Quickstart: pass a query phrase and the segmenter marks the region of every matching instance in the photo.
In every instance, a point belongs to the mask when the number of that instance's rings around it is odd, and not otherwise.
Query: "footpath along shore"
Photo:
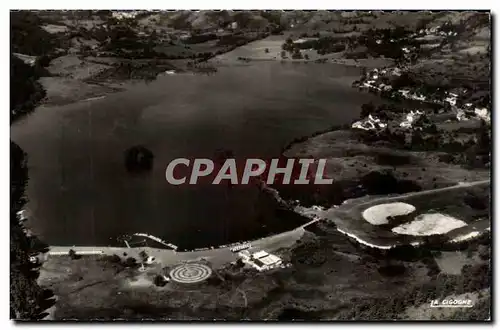
[[[237,244],[227,246],[193,251],[179,252],[172,250],[147,247],[131,247],[91,246],[50,246],[50,249],[46,257],[62,255],[68,255],[70,250],[74,250],[77,255],[106,255],[108,256],[117,255],[124,258],[124,252],[127,257],[133,257],[140,260],[139,254],[142,250],[150,256],[154,256],[159,263],[163,266],[174,265],[179,263],[204,259],[210,262],[213,267],[219,267],[227,263],[237,260],[237,254],[230,250]],[[293,246],[303,235],[305,231],[305,227],[319,220],[319,217],[308,222],[293,230],[262,238],[249,242],[251,251],[264,250],[272,252],[282,248],[287,248]]]

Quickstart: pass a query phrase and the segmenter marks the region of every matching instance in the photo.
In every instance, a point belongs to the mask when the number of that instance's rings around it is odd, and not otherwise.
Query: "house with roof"
[[[380,119],[375,117],[370,114],[368,117],[363,120],[358,121],[352,124],[352,128],[360,129],[365,130],[373,130],[382,129],[387,127],[387,124],[382,122]]]
[[[416,120],[421,116],[424,112],[417,110],[415,112],[412,110],[407,114],[405,119],[400,123],[400,127],[405,128],[411,128]]]
[[[270,270],[271,269],[276,268],[282,265],[282,259],[274,254],[271,254],[263,250],[256,252],[252,254],[247,250],[243,250],[238,253],[239,257],[241,258],[242,262],[260,271]]]

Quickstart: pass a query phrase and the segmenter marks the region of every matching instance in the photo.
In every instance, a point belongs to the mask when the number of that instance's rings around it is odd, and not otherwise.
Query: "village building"
[[[468,120],[467,116],[464,110],[460,109],[457,109],[456,119],[459,121],[461,121]]]
[[[489,123],[491,120],[490,114],[487,108],[475,108],[474,113],[475,111],[476,116],[484,120]]]
[[[263,271],[268,270],[279,267],[282,263],[282,259],[275,255],[269,253],[263,250],[256,252],[252,254],[247,250],[243,250],[238,253],[238,256],[241,258],[242,262],[258,270],[259,271]]]
[[[405,128],[412,128],[412,127],[414,123],[423,113],[422,111],[416,110],[414,113],[413,109],[410,113],[407,114],[405,119],[400,123],[400,127]]]
[[[370,114],[368,117],[363,120],[358,121],[352,124],[352,128],[360,129],[365,130],[375,130],[382,129],[387,127],[387,124],[382,122],[380,119],[374,117]]]

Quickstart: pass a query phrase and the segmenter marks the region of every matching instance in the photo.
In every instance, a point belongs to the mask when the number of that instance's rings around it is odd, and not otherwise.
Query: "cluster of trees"
[[[59,47],[61,40],[55,37],[40,27],[42,23],[40,18],[35,13],[28,11],[11,11],[10,16],[11,29],[10,33],[11,47],[12,52],[20,53],[30,55],[39,56],[47,54],[53,51],[57,47]]]
[[[22,210],[27,201],[25,194],[25,189],[28,179],[28,173],[26,161],[26,155],[18,145],[11,141],[10,148],[11,201],[10,210],[10,310],[11,318],[18,319],[32,320],[44,318],[44,310],[54,303],[51,291],[40,288],[36,281],[39,275],[37,268],[38,264],[29,259],[41,252],[45,252],[47,247],[35,237],[26,235],[24,226],[20,222],[18,212]],[[40,19],[35,14],[25,11],[11,12],[11,51],[35,56],[39,56],[33,66],[26,64],[22,60],[11,54],[10,73],[10,119],[11,123],[32,111],[41,99],[45,98],[45,90],[37,81],[39,77],[47,74],[43,67],[47,66],[49,61],[48,57],[57,45],[58,40],[39,27]]]
[[[338,319],[365,320],[392,320],[400,318],[407,308],[422,305],[429,304],[431,300],[445,297],[449,295],[457,295],[489,288],[491,284],[491,269],[488,264],[485,263],[473,266],[467,265],[463,267],[461,276],[456,275],[436,274],[431,281],[422,285],[415,285],[403,290],[395,290],[390,296],[377,298],[356,298],[351,301],[353,308],[343,310]],[[489,304],[482,304],[466,310],[475,310],[467,315],[469,320],[482,320],[487,319],[490,315]]]
[[[25,188],[28,178],[26,160],[26,155],[18,145],[11,142],[10,150],[11,192],[10,219],[10,284],[11,318],[17,319],[32,320],[44,318],[44,310],[54,303],[51,291],[41,289],[36,280],[39,275],[37,268],[38,265],[30,260],[30,257],[44,251],[47,246],[34,249],[38,244],[33,241],[37,238],[27,236],[17,214],[23,207],[27,201],[25,194]]]
[[[371,114],[384,121],[391,120],[395,118],[395,117],[404,113],[405,109],[392,103],[385,104],[381,104],[377,106],[372,102],[362,104],[361,109],[360,118],[362,119],[367,117],[370,113]]]
[[[320,240],[316,239],[312,239],[301,242],[298,246],[293,249],[291,258],[291,262],[296,265],[305,265],[315,267],[320,266],[327,261],[327,256],[324,250],[325,247]]]
[[[45,97],[46,93],[42,86],[37,81],[40,77],[49,75],[48,71],[44,68],[49,65],[50,60],[55,52],[56,47],[60,47],[61,39],[50,34],[39,26],[42,22],[36,14],[28,11],[13,11],[11,14],[11,52],[34,56],[36,56],[35,64],[31,65],[27,64],[22,60],[12,54],[10,60],[10,97],[11,121],[14,121],[20,117],[32,111],[39,102]]]
[[[306,41],[299,43],[294,43],[289,37],[286,41],[282,46],[282,49],[291,53],[292,56],[301,50],[306,49],[312,49],[316,50],[318,54],[322,55],[330,53],[334,53],[344,51],[346,48],[345,42],[345,38],[327,36],[325,37],[321,37],[317,39],[306,40]]]
[[[187,44],[192,44],[203,43],[209,41],[218,39],[218,36],[214,33],[206,33],[204,34],[195,34],[191,35],[188,39],[183,42]]]
[[[13,55],[11,55],[10,71],[10,96],[11,122],[32,111],[39,102],[45,97],[46,93],[41,84],[37,81],[41,75],[41,71],[39,70],[37,65],[31,66],[25,63],[20,59]]]
[[[421,130],[408,130],[397,127],[386,128],[376,132],[366,132],[358,137],[365,143],[381,141],[386,141],[391,143],[394,147],[414,151],[437,151],[445,153],[440,158],[440,160],[446,162],[464,166],[471,168],[479,168],[489,167],[491,163],[491,127],[483,122],[482,126],[473,130],[469,139],[465,140],[454,134],[449,134],[438,129],[436,125],[429,120],[427,116],[423,115],[417,121],[414,125],[424,128]],[[367,107],[363,108],[365,113],[371,113],[376,115],[380,118],[389,118],[391,112],[383,111],[381,112],[373,111]],[[447,141],[443,138],[447,136]],[[389,115],[383,115],[389,113]]]
[[[390,29],[370,29],[359,36],[326,36],[311,40],[300,43],[293,43],[290,38],[282,45],[282,49],[293,54],[296,49],[314,49],[321,55],[338,52],[347,51],[346,57],[351,58],[365,58],[369,55],[376,57],[381,57],[392,58],[400,62],[404,62],[418,57],[420,44],[408,35],[412,32],[402,27],[398,27]],[[413,48],[411,56],[407,55],[402,49],[405,47]]]

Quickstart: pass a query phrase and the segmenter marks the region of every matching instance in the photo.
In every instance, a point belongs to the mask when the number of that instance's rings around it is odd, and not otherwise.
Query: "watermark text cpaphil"
[[[284,158],[265,160],[257,158],[250,158],[240,161],[234,158],[228,158],[223,161],[216,161],[206,158],[198,158],[192,159],[182,158],[178,158],[171,161],[166,168],[166,178],[167,182],[173,185],[208,183],[216,185],[229,183],[233,185],[242,184],[248,184],[254,178],[259,178],[267,184],[283,184],[304,185],[308,184],[323,185],[332,184],[333,180],[325,177],[326,159],[313,159],[309,158],[291,159],[284,159]]]

